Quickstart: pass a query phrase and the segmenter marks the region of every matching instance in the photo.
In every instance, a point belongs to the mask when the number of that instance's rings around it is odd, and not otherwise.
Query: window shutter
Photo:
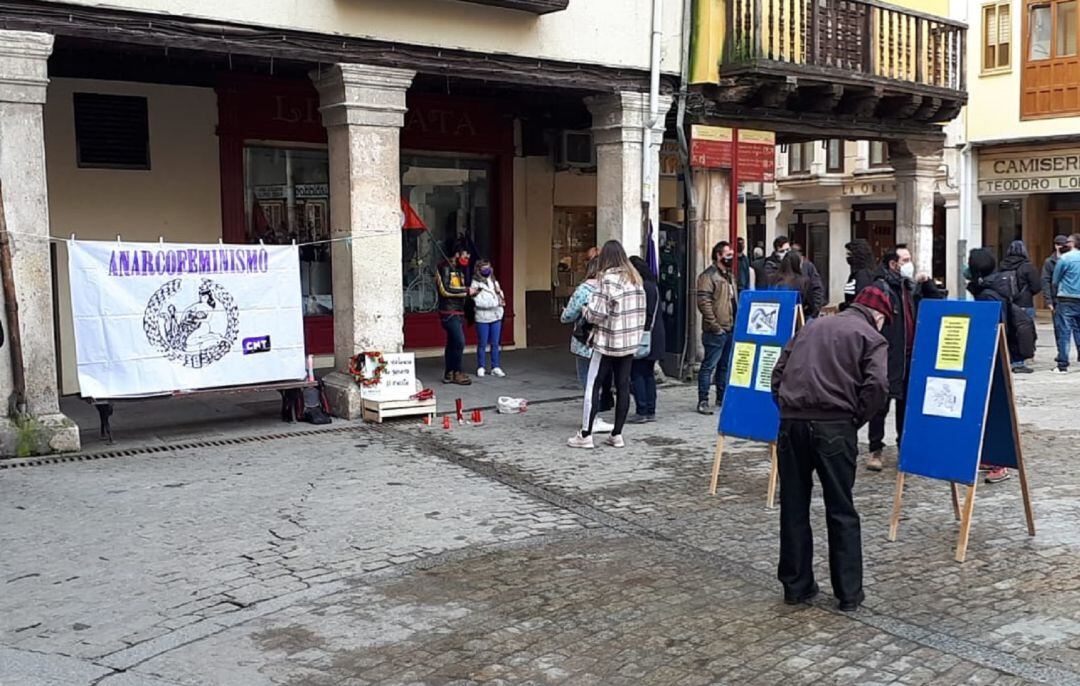
[[[78,166],[83,168],[150,169],[148,117],[147,101],[145,97],[108,95],[87,93],[74,93],[74,111]]]

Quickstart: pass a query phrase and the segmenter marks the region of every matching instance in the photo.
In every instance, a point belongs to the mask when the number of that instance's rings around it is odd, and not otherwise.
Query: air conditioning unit
[[[557,149],[557,166],[573,168],[591,168],[597,166],[592,133],[588,131],[561,131]]]

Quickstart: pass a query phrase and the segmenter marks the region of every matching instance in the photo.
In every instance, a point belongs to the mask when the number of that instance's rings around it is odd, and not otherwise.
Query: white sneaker
[[[594,444],[592,436],[582,436],[580,431],[568,439],[567,444],[570,448],[592,449],[594,448]]]
[[[477,378],[481,378],[485,376],[486,372],[484,368],[478,368],[476,374]]]
[[[614,425],[605,421],[601,417],[596,417],[593,422],[593,433],[609,433],[614,429]]]
[[[493,376],[497,377],[502,378],[506,376],[505,372],[499,367],[494,367],[491,372]]]
[[[1070,371],[1066,368],[1055,367],[1055,368],[1051,370],[1052,373],[1063,374],[1068,374]]]
[[[611,435],[606,439],[605,443],[609,446],[617,448],[625,448],[625,441],[621,435]]]

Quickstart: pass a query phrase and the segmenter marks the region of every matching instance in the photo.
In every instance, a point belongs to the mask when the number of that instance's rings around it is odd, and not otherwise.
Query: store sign
[[[897,184],[893,181],[883,181],[879,180],[875,181],[867,180],[862,181],[857,180],[853,181],[845,181],[842,187],[842,195],[845,197],[887,197],[891,199],[895,199],[897,190]]]
[[[737,172],[740,181],[745,182],[773,181],[775,177],[775,133],[743,129],[738,129]],[[691,135],[691,164],[694,168],[705,169],[731,169],[735,158],[735,130],[725,127],[715,127],[700,125],[693,125]]]
[[[79,384],[83,397],[108,398],[302,379],[306,374],[298,246],[145,243],[70,241],[67,245]]]
[[[312,183],[308,184],[296,184],[295,191],[296,198],[301,199],[310,199],[327,198],[329,195],[329,185],[325,183]]]
[[[1009,195],[1032,193],[1080,192],[1080,148],[1053,149],[992,152],[981,152],[979,158],[979,195]]]

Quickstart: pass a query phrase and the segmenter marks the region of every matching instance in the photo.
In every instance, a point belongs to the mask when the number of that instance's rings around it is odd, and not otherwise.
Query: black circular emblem
[[[210,365],[225,357],[237,340],[239,329],[239,311],[230,293],[214,280],[203,279],[199,282],[177,278],[166,282],[150,299],[144,314],[143,325],[148,342],[169,359],[190,368],[199,369]]]

